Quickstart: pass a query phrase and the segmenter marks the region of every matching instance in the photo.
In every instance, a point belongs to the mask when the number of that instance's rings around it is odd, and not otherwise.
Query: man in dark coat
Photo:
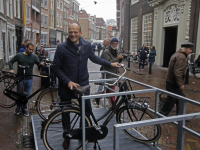
[[[144,65],[146,58],[147,60],[147,55],[149,52],[148,46],[147,48],[145,43],[144,45],[143,43],[143,47],[142,47],[137,51],[140,52],[140,58],[139,67],[138,71],[140,71],[141,63],[142,65],[142,71],[144,69]]]
[[[189,54],[192,53],[192,48],[194,45],[193,43],[187,42],[182,44],[181,43],[181,48],[174,54],[171,56],[167,73],[166,78],[166,90],[168,91],[185,97],[185,95],[183,91],[184,89],[185,78],[186,74],[187,64],[187,59],[186,59]],[[177,107],[176,112],[176,113],[178,116],[179,100],[170,96],[166,96],[168,97],[166,98],[164,104],[161,109],[161,111],[160,113],[166,116],[168,115],[174,106],[175,103]]]
[[[77,98],[72,91],[73,88],[76,87],[75,88],[79,86],[89,85],[89,75],[87,67],[88,58],[93,62],[101,65],[108,66],[119,67],[119,63],[111,63],[96,56],[92,51],[91,45],[89,42],[85,41],[81,37],[82,33],[80,24],[74,23],[69,26],[69,37],[67,41],[58,45],[54,59],[53,66],[53,71],[58,78],[59,80],[59,88],[58,93],[60,97],[62,102],[71,102],[71,99],[77,99]],[[88,108],[86,104],[86,115],[88,116],[90,115],[89,110],[90,109],[91,111],[91,105],[90,100],[86,100],[86,102],[89,106],[89,108]],[[63,148],[68,149],[70,141],[69,139],[65,139],[63,143]],[[89,96],[90,92],[90,91],[89,90],[84,94]],[[78,100],[81,107],[81,99],[79,98]],[[67,116],[68,118],[69,120],[69,116]]]
[[[96,46],[93,42],[92,46],[92,50],[95,54],[95,48]]]
[[[98,47],[98,56],[100,56],[100,52],[102,48],[101,44],[99,42]]]

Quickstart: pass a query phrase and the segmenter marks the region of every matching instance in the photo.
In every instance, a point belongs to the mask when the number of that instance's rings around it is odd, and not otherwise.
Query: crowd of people
[[[54,59],[53,64],[53,71],[59,80],[59,84],[58,93],[60,97],[62,102],[71,103],[71,99],[77,99],[81,107],[81,99],[76,97],[72,91],[73,88],[80,86],[89,85],[89,76],[87,66],[87,62],[89,58],[93,63],[101,65],[100,70],[105,70],[117,74],[119,73],[119,67],[124,57],[118,52],[118,44],[119,42],[117,38],[104,38],[103,45],[99,44],[92,44],[81,37],[82,35],[81,27],[78,23],[74,23],[69,26],[69,36],[65,38],[65,42],[61,43],[57,40],[57,48]],[[185,96],[183,91],[184,89],[184,83],[186,72],[186,58],[192,51],[193,43],[187,42],[182,44],[181,43],[181,48],[174,54],[171,57],[166,77],[166,90],[173,93],[183,96]],[[33,54],[34,45],[28,40],[26,39],[18,51],[18,54],[13,57],[9,62],[10,72],[15,73],[14,71],[13,64],[17,61],[19,65],[28,66],[30,67],[26,70],[26,74],[33,74],[33,68],[34,64],[38,65],[44,65],[44,63],[39,61],[37,56]],[[148,62],[152,64],[152,68],[155,61],[156,53],[155,46],[150,46],[150,51],[145,42],[138,52],[140,58],[139,63],[138,72],[144,69],[144,65],[147,60],[147,55],[149,54],[148,58]],[[172,97],[168,96],[165,101],[160,113],[167,116],[170,112],[176,103],[177,109],[179,104],[178,100]],[[21,83],[28,96],[30,95],[32,84],[32,78],[27,77],[25,82]],[[16,109],[13,113],[18,116],[20,112],[29,117],[29,113],[25,109],[25,105],[20,106],[18,103]],[[90,118],[91,103],[89,98],[86,102],[89,105],[86,105],[86,115]],[[63,147],[67,150],[70,144],[70,139],[64,139],[63,143]],[[105,93],[101,84],[98,89],[97,94]],[[23,75],[22,69],[18,67],[16,72],[20,75]],[[114,95],[110,100],[112,104],[116,101]],[[95,98],[97,105],[99,105],[100,98]],[[108,74],[106,78],[114,78],[115,76]],[[90,95],[89,89],[84,95]],[[95,49],[99,50],[98,51],[98,55],[95,55]],[[70,119],[69,114],[66,114],[66,117]],[[108,87],[115,90],[115,87]],[[107,90],[107,94],[108,93],[113,91]],[[23,83],[27,83],[24,86]],[[177,113],[178,115],[178,108]]]

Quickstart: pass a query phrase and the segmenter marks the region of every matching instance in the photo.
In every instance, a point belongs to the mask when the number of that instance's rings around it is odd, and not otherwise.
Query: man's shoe
[[[99,105],[100,99],[99,98],[95,98],[96,104]]]
[[[29,114],[23,107],[22,109],[22,114],[27,117],[29,116]]]
[[[65,150],[69,148],[70,144],[70,139],[64,139],[63,144],[62,145]]]
[[[20,106],[17,106],[16,110],[14,112],[15,115],[19,115],[20,113]]]

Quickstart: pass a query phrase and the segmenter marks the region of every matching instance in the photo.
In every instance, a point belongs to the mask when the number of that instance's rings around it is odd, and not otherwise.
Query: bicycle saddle
[[[25,69],[30,67],[28,66],[26,66],[19,65],[18,64],[19,68]]]
[[[85,85],[87,86],[80,86],[76,88],[73,89],[73,90],[75,93],[83,95],[90,87],[90,85]]]

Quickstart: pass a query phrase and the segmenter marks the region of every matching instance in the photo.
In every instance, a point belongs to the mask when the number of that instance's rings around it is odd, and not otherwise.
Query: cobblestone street
[[[1,112],[0,119],[0,150],[6,150],[23,149],[22,145],[24,144],[22,140],[23,136],[32,136],[31,115],[37,114],[36,110],[34,107],[37,96],[34,96],[30,101],[29,99],[28,110],[30,115],[29,117],[25,117],[21,115],[17,116],[13,113],[16,107],[11,108],[7,109],[3,108],[0,108],[0,114]],[[138,64],[131,62],[130,69],[125,76],[134,80],[165,90],[165,77],[167,70],[166,68],[154,67],[150,76],[148,73],[148,68],[146,65],[144,71],[141,71],[141,74],[136,74],[135,72],[138,68]],[[162,124],[162,133],[161,137],[158,142],[158,146],[163,150],[176,150],[176,143],[177,127],[172,124]],[[200,101],[200,80],[195,79],[194,76],[190,75],[189,84],[185,86],[185,96],[196,101]],[[200,150],[200,139],[196,138],[193,136],[186,133],[185,136],[185,145],[184,150]],[[186,122],[186,126],[200,133],[200,119],[193,119],[188,122]],[[99,71],[100,66],[96,65],[89,61],[88,64],[88,71]],[[187,104],[187,113],[191,113],[198,112],[199,108],[193,105]],[[154,109],[155,99],[155,93],[146,94],[139,94],[136,96],[151,96],[152,100],[150,107]],[[34,78],[32,91],[35,91],[40,85],[40,78]],[[136,84],[132,84],[133,90],[144,89],[146,88]],[[101,75],[99,74],[90,74],[90,79],[99,79]],[[94,94],[97,90],[98,86],[92,86],[91,94]],[[34,71],[35,74],[39,74],[39,71],[37,70],[37,66],[35,66]],[[97,107],[93,99],[92,104],[93,108]],[[175,111],[171,111],[170,116],[175,115]],[[127,61],[122,62],[127,66]],[[120,73],[124,73],[122,69],[120,69]],[[30,150],[35,149],[31,148]]]

